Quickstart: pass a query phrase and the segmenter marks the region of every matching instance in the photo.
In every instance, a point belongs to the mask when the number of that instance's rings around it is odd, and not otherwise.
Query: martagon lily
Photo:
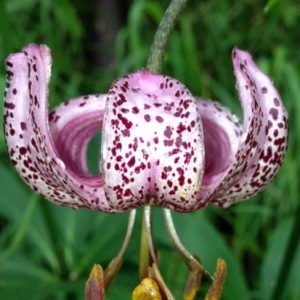
[[[182,212],[190,212],[212,204],[222,208],[255,195],[271,181],[279,169],[287,149],[287,115],[280,98],[270,79],[259,70],[248,53],[237,49],[233,50],[233,63],[239,97],[243,108],[244,120],[242,126],[234,115],[218,103],[194,97],[184,85],[171,77],[153,74],[144,70],[116,79],[107,94],[85,96],[68,101],[48,113],[48,89],[51,73],[51,51],[45,46],[29,45],[20,53],[10,55],[6,61],[7,79],[4,119],[6,140],[11,161],[20,175],[31,188],[50,201],[75,208],[83,207],[110,213],[124,212],[142,205],[156,205]],[[97,130],[102,128],[102,141],[99,176],[92,176],[88,171],[86,159],[87,145]]]
[[[11,161],[23,180],[35,191],[45,198],[55,203],[75,208],[85,208],[110,213],[119,213],[131,210],[139,206],[157,206],[182,212],[189,212],[201,209],[210,204],[224,208],[253,196],[263,189],[276,175],[282,163],[287,147],[287,114],[279,95],[271,81],[256,65],[248,53],[235,48],[232,53],[233,64],[239,98],[243,109],[243,124],[226,108],[215,102],[196,97],[181,83],[176,79],[142,70],[117,79],[106,94],[83,96],[66,102],[48,113],[48,87],[51,75],[51,54],[47,46],[30,44],[22,52],[10,55],[6,60],[7,76],[4,117],[5,135]],[[98,176],[91,176],[87,166],[87,145],[98,129],[102,129],[101,152],[99,162],[100,169]],[[173,233],[173,241],[187,258],[191,258],[177,239]],[[172,236],[173,225],[166,214]],[[154,263],[156,257],[150,244]],[[129,231],[133,228],[130,221]]]

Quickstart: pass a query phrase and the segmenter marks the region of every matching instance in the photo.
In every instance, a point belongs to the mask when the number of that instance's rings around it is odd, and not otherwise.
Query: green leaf
[[[279,0],[269,0],[265,6],[264,8],[264,12],[267,13],[276,5],[281,1]]]
[[[286,252],[291,230],[294,223],[294,217],[287,217],[279,222],[274,231],[270,237],[268,249],[267,250],[262,264],[261,275],[261,299],[270,299],[275,283],[279,275],[285,253]],[[298,244],[293,246],[297,249],[296,250],[295,259],[294,259],[290,273],[285,275],[288,276],[287,285],[281,288],[285,291],[282,293],[283,297],[282,300],[295,300],[300,298],[300,289],[299,285],[300,279],[300,241]],[[298,218],[300,216],[295,216]]]

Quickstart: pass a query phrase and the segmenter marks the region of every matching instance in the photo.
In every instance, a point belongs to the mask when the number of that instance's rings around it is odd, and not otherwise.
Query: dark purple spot
[[[13,67],[13,65],[10,61],[6,61],[6,65],[11,68]]]
[[[263,94],[266,94],[268,92],[266,87],[262,87],[262,89],[261,89]]]
[[[277,120],[278,118],[278,109],[274,108],[271,108],[269,112],[272,116],[274,120]]]
[[[164,140],[163,143],[164,141],[164,146],[172,146],[174,142],[174,140]]]
[[[156,118],[157,122],[162,123],[164,121],[162,117],[160,116],[156,116]]]
[[[186,126],[181,123],[180,123],[177,128],[176,132],[179,134],[181,134],[185,129],[186,131]]]
[[[7,109],[14,109],[15,108],[15,104],[11,102],[4,102],[4,107]]]
[[[19,152],[21,155],[25,155],[27,153],[27,149],[24,147],[20,147]]]
[[[273,100],[276,107],[280,106],[280,103],[279,99],[275,97]]]
[[[127,129],[123,130],[122,129],[122,133],[124,137],[129,137],[130,135],[130,131]]]
[[[167,126],[164,132],[165,137],[170,138],[171,138],[173,132],[170,126]]]
[[[165,180],[166,178],[167,180],[167,173],[163,172],[161,174],[161,179]]]
[[[128,164],[127,162],[128,167],[133,167],[135,164],[135,158],[133,155],[128,162]]]
[[[39,150],[36,143],[35,139],[32,138],[31,141],[32,146],[35,148],[36,152],[39,152]]]
[[[150,122],[151,118],[149,114],[145,114],[147,115],[144,115],[144,118],[146,122]]]
[[[119,100],[117,101],[117,105],[119,105],[119,106],[125,103],[126,102],[126,98],[125,98],[124,94],[119,93],[121,94],[117,95],[119,96]]]
[[[138,106],[137,108],[136,106],[132,108],[132,112],[135,114],[139,113],[139,111]]]
[[[190,101],[191,100],[185,100],[183,103],[183,107],[186,109],[188,109]]]
[[[119,113],[117,116],[118,116],[118,117],[126,128],[126,129],[130,129],[132,127],[133,123],[126,118],[122,116],[123,115]]]
[[[129,111],[129,109],[125,108],[121,108],[121,112],[124,113],[128,113]]]
[[[126,189],[124,193],[124,196],[127,197],[132,196],[133,195],[130,189]]]

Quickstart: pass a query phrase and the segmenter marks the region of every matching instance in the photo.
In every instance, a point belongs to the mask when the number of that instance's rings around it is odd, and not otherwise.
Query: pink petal
[[[215,102],[201,99],[197,99],[197,105],[201,118],[203,128],[205,149],[205,169],[202,182],[201,198],[208,199],[216,190],[221,184],[235,158],[236,153],[238,149],[242,132],[242,128],[236,116],[231,113],[228,109]]]
[[[81,176],[86,177],[93,176],[88,172],[86,153],[87,155],[87,146],[94,134],[101,128],[104,114],[105,103],[107,96],[105,95],[89,95],[68,101],[64,103],[51,112],[49,116],[49,122],[52,138],[60,157],[64,162],[69,171]]]
[[[143,204],[152,204],[175,209],[179,211],[191,211],[197,207],[199,198],[200,185],[203,171],[204,155],[202,129],[195,100],[188,90],[178,81],[167,76],[155,75],[144,70],[117,80],[110,89],[104,120],[102,152],[103,170],[107,197],[113,206],[126,208],[132,207]]]
[[[51,58],[49,49],[45,46],[28,45],[21,53],[10,55],[6,62],[8,79],[5,104],[5,114],[4,118],[7,143],[11,160],[22,178],[36,191],[45,198],[57,203],[73,207],[85,207],[110,212],[118,211],[110,207],[106,200],[103,189],[103,183],[101,175],[94,178],[86,176],[86,167],[82,157],[87,142],[97,127],[100,129],[104,111],[104,97],[98,98],[94,96],[90,97],[90,101],[86,100],[86,105],[81,105],[85,99],[81,99],[69,103],[67,109],[59,108],[54,114],[50,115],[54,140],[50,133],[48,118],[48,86],[51,69]],[[79,132],[80,137],[74,137],[78,150],[71,150],[73,144],[69,140],[68,134],[72,134],[72,131]],[[82,131],[86,133],[86,137],[80,135]],[[69,163],[67,167],[62,157]],[[78,158],[77,167],[74,159]],[[59,121],[54,122],[57,116]],[[66,137],[65,142],[62,137]],[[79,170],[79,174],[74,174]]]
[[[223,107],[212,102],[201,100],[197,102],[186,88],[175,79],[143,71],[123,77],[115,82],[108,95],[82,97],[63,104],[48,115],[48,89],[51,67],[50,50],[45,46],[28,45],[22,53],[11,55],[7,60],[8,83],[6,93],[4,122],[7,143],[12,162],[23,179],[36,191],[51,201],[73,207],[86,207],[107,212],[121,212],[143,204],[157,205],[183,212],[191,211],[205,206],[210,202],[217,206],[224,207],[255,195],[272,180],[281,165],[287,146],[287,115],[279,96],[272,83],[256,66],[248,53],[235,49],[233,55],[237,85],[244,113],[244,121],[242,130],[235,117]],[[102,128],[102,122],[104,128],[101,155],[102,174],[91,176],[86,165],[86,151],[88,143],[96,131]]]
[[[262,190],[274,177],[277,173],[282,163],[287,147],[287,114],[284,108],[279,95],[269,78],[259,70],[248,53],[234,48],[233,53],[234,70],[237,81],[237,86],[244,113],[244,125],[239,148],[236,154],[236,158],[229,169],[224,181],[219,188],[212,201],[216,205],[222,207],[226,207],[236,202],[247,199]]]

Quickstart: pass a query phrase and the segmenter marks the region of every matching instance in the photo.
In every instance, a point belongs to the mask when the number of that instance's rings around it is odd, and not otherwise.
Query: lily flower
[[[248,53],[235,48],[232,55],[236,84],[244,115],[242,124],[229,110],[218,103],[193,96],[187,88],[176,79],[142,70],[119,78],[112,85],[107,94],[85,96],[67,101],[48,113],[48,87],[51,75],[51,54],[47,46],[30,44],[22,52],[10,55],[6,60],[7,80],[4,115],[5,135],[11,161],[21,177],[35,191],[45,198],[55,203],[76,208],[86,208],[111,213],[130,212],[126,236],[119,252],[103,273],[102,267],[95,267],[86,285],[86,300],[96,296],[102,300],[104,292],[119,269],[134,226],[136,207],[144,206],[140,263],[140,284],[132,295],[135,300],[154,292],[156,299],[174,299],[160,274],[151,236],[151,205],[164,207],[164,214],[168,230],[174,245],[188,266],[189,274],[183,299],[194,299],[201,281],[201,273],[208,274],[199,262],[181,243],[171,217],[170,209],[182,212],[189,212],[203,208],[210,204],[223,208],[253,196],[263,189],[276,175],[282,163],[287,147],[287,114],[279,95],[269,78],[259,70]],[[98,129],[102,129],[101,152],[99,156],[99,174],[92,177],[87,166],[87,145]],[[213,282],[206,299],[220,299],[226,272],[226,263],[219,259],[214,277],[210,275]]]
[[[269,78],[259,70],[248,53],[235,48],[232,53],[234,72],[237,82],[237,88],[244,115],[242,124],[229,110],[218,103],[193,96],[187,88],[176,79],[142,70],[119,78],[112,85],[107,94],[83,96],[66,102],[48,113],[48,87],[51,75],[51,51],[44,45],[39,46],[31,44],[24,48],[22,52],[10,55],[6,60],[7,76],[4,118],[6,140],[11,161],[21,177],[29,186],[43,197],[55,203],[76,208],[84,207],[110,213],[117,213],[130,210],[142,205],[153,205],[188,213],[211,204],[222,208],[249,198],[261,191],[276,175],[283,160],[287,147],[287,114],[279,95]],[[88,143],[98,129],[102,128],[102,136],[99,175],[93,176],[88,172],[86,152]]]

